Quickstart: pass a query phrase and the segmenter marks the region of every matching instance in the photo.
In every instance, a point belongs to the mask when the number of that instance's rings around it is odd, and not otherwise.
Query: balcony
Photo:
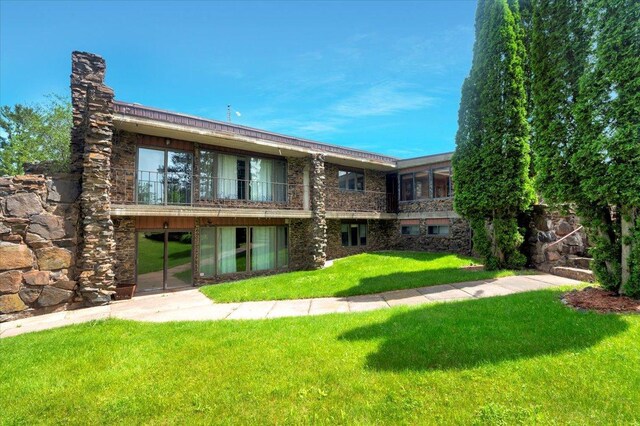
[[[112,169],[111,176],[111,201],[116,210],[115,215],[167,215],[194,216],[203,215],[259,217],[311,217],[310,206],[310,188],[306,185],[241,179],[228,179],[174,171],[159,171]],[[326,199],[325,204],[328,217],[361,217],[380,218],[396,211],[389,211],[390,207],[397,205],[396,199],[390,200],[389,193],[373,191],[346,191],[342,188],[326,188]]]

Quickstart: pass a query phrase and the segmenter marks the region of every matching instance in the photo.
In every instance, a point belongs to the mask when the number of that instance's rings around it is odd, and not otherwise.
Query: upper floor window
[[[191,152],[163,149],[147,148],[140,147],[138,151],[137,170],[136,174],[137,184],[137,202],[143,204],[191,204],[193,156]]]
[[[446,167],[434,168],[429,170],[410,173],[400,175],[400,201],[408,201],[438,198],[446,198],[452,196],[451,174],[451,167]]]
[[[339,180],[339,186],[340,190],[347,191],[364,191],[364,174],[362,171],[344,170],[339,170],[338,176]]]
[[[287,176],[286,162],[280,160],[224,154],[204,150],[200,152],[199,175],[200,186],[199,190],[200,200],[206,201],[215,199],[246,200],[268,202],[286,202]]]

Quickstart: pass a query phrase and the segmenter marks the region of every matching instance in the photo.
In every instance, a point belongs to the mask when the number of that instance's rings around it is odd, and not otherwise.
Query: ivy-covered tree
[[[48,95],[48,102],[29,106],[18,104],[12,107],[6,106],[0,107],[0,175],[15,175],[24,173],[23,164],[28,163],[49,162],[51,171],[63,171],[68,168],[70,149],[70,131],[72,123],[72,111],[70,102],[62,97],[54,95]]]
[[[527,118],[524,66],[525,53],[524,38],[517,0],[479,0],[476,13],[476,37],[471,71],[464,83],[459,114],[459,128],[456,137],[456,150],[453,157],[454,181],[456,187],[454,204],[457,212],[469,220],[474,233],[474,249],[485,258],[485,264],[488,269],[523,266],[526,260],[519,250],[524,238],[516,220],[520,213],[530,208],[535,198],[530,176],[529,129]]]

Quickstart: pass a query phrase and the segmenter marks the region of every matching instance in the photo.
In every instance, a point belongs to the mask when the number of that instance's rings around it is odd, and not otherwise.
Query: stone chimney
[[[73,126],[71,134],[71,171],[81,176],[80,212],[80,237],[77,264],[79,291],[87,305],[108,304],[115,287],[113,267],[115,251],[114,229],[110,214],[110,165],[113,129],[114,91],[104,84],[106,66],[103,58],[94,54],[75,51],[72,55],[71,87],[73,114]]]

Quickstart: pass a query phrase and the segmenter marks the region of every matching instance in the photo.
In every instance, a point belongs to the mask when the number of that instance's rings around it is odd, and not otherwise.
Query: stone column
[[[108,304],[115,287],[113,269],[115,250],[114,229],[110,214],[110,161],[112,149],[114,98],[114,91],[104,84],[105,62],[100,56],[83,52],[72,52],[72,63],[71,85],[73,114],[73,128],[71,134],[71,170],[81,175],[80,209],[81,213],[81,235],[77,263],[79,291],[87,305]]]
[[[313,154],[311,161],[311,199],[312,221],[312,245],[313,267],[317,269],[323,267],[326,261],[327,234],[326,211],[325,205],[326,199],[325,174],[325,163],[323,154]]]

